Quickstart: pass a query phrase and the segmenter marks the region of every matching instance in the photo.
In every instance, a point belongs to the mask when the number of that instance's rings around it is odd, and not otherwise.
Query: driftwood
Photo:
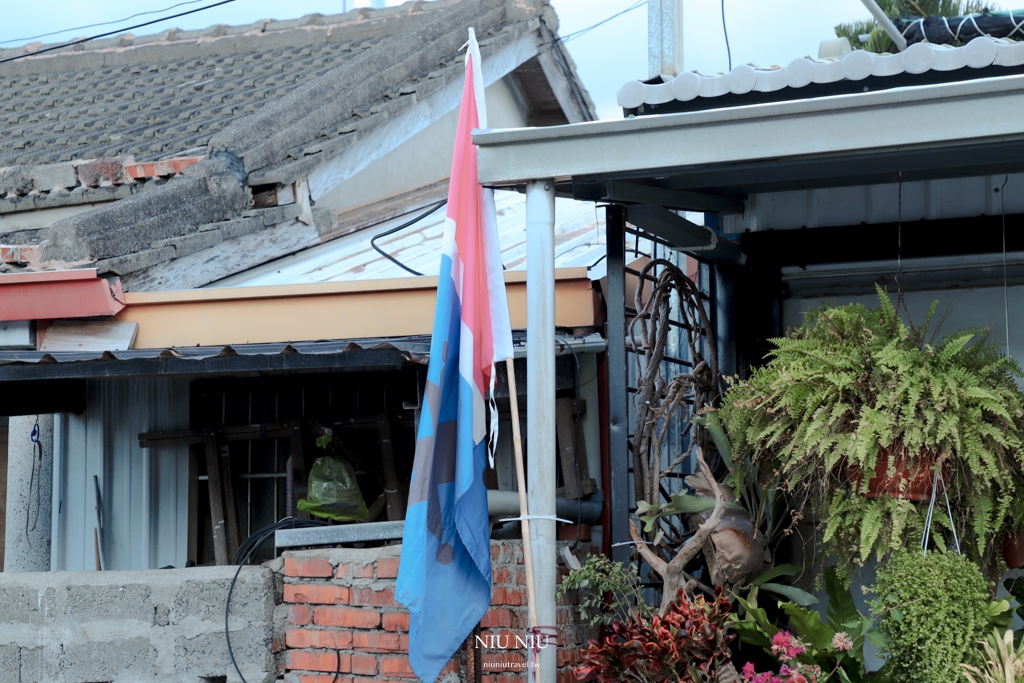
[[[708,518],[698,527],[696,531],[683,545],[670,561],[666,561],[648,547],[634,521],[630,520],[630,534],[641,556],[663,580],[662,599],[658,615],[665,616],[681,590],[692,599],[695,588],[711,591],[685,572],[685,567],[702,549],[705,543],[721,521],[725,508],[724,489],[715,481],[709,468],[704,459],[702,451],[698,449],[697,460],[700,470],[714,483],[715,495],[715,506]]]

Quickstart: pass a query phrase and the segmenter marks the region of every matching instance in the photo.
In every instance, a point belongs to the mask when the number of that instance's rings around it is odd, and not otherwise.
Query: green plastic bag
[[[313,516],[340,522],[365,521],[369,515],[368,510],[358,485],[354,468],[342,458],[333,456],[326,456],[316,459],[310,471],[308,482],[308,498],[299,500],[297,504],[298,509],[308,512]]]

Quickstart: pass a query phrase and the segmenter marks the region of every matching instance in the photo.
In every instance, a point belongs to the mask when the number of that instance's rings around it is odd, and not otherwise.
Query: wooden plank
[[[404,520],[405,516],[405,505],[397,475],[392,443],[390,418],[387,413],[379,413],[378,418],[378,424],[382,462],[385,479],[385,487],[386,505],[388,521]]]
[[[585,441],[581,428],[577,437],[577,427],[573,408],[576,401],[566,398],[556,400],[556,435],[563,481],[564,494],[566,498],[575,499],[596,493],[596,483],[589,475],[589,469],[585,454]]]
[[[219,443],[229,442],[278,438],[290,438],[292,434],[292,427],[288,424],[266,423],[261,430],[259,425],[228,426],[214,431]],[[146,448],[204,443],[207,432],[200,430],[170,430],[159,432],[143,432],[138,434],[140,446]]]
[[[220,457],[222,482],[224,494],[225,518],[227,529],[227,547],[229,558],[233,558],[240,545],[240,528],[236,503],[234,481],[230,459],[230,449],[225,448],[222,450],[218,447]]]
[[[286,516],[295,516],[295,470],[304,471],[305,467],[302,443],[301,420],[294,420],[289,423],[291,428],[291,435],[289,439],[290,450],[287,464],[286,499]]]
[[[57,320],[47,329],[39,350],[47,352],[76,351],[120,351],[132,348],[138,332],[138,323],[109,320]]]
[[[306,225],[312,225],[313,221],[311,210],[308,182],[306,178],[303,177],[292,184],[294,198],[294,202],[299,205],[301,212],[297,218],[298,221]]]
[[[227,565],[229,561],[225,520],[223,489],[221,482],[220,465],[216,437],[211,431],[204,442],[204,447],[207,468],[209,496],[215,561],[216,565]]]

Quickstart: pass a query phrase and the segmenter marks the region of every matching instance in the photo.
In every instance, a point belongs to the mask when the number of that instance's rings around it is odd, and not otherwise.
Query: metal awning
[[[669,191],[701,192],[716,195],[740,195],[784,189],[814,188],[870,184],[903,180],[964,177],[1024,170],[1024,74],[954,83],[803,100],[539,128],[481,131],[473,136],[479,150],[480,182],[496,186],[517,186],[534,179],[554,178],[559,195],[577,193],[579,185],[623,179]],[[654,203],[671,207],[671,202],[663,199]]]
[[[238,376],[274,373],[317,372],[388,371],[427,363],[430,351],[430,336],[263,344],[247,344],[167,348],[135,349],[123,351],[75,352],[0,351],[0,382],[48,381],[124,377],[180,376]],[[602,335],[594,333],[585,335],[560,335],[555,345],[555,355],[603,351],[606,345]],[[513,334],[515,358],[526,357],[526,332],[518,331]]]

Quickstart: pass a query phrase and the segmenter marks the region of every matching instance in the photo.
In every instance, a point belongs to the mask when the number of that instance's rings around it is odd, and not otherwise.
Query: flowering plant
[[[779,631],[772,638],[771,652],[781,664],[778,676],[771,672],[757,673],[753,664],[749,662],[743,667],[742,672],[744,679],[750,683],[817,683],[821,675],[821,667],[814,664],[809,664],[799,660],[799,656],[807,652],[807,645],[788,631]]]
[[[599,641],[592,639],[583,655],[583,662],[575,668],[575,676],[581,680],[593,675],[601,683],[618,683],[622,681],[698,683],[714,679],[717,667],[732,660],[728,645],[735,636],[726,632],[725,624],[732,604],[718,589],[716,601],[707,601],[701,594],[690,600],[683,591],[665,616],[654,616],[649,620],[633,615],[624,622],[616,621],[611,625],[609,634]]]

